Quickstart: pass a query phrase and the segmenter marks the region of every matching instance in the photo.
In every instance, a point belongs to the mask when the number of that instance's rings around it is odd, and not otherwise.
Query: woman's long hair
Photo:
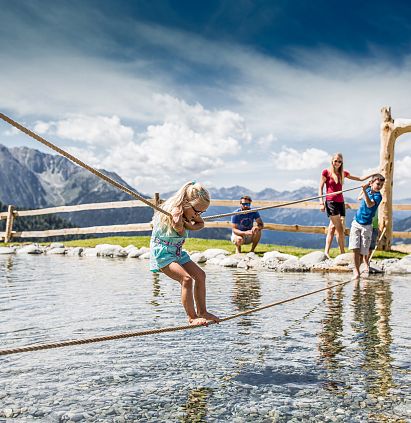
[[[344,183],[344,174],[343,161],[343,157],[342,153],[336,153],[332,156],[331,161],[330,172],[333,179],[334,179],[335,183],[341,182],[341,185],[345,184]],[[338,168],[336,173],[333,162],[336,158],[341,160],[341,164],[339,168]]]
[[[208,208],[210,201],[209,192],[199,183],[193,181],[185,184],[171,197],[164,202],[160,207],[171,214],[176,209],[183,211],[184,207],[189,205],[195,202],[200,207],[204,209]],[[159,226],[160,230],[164,231],[168,235],[172,233],[173,229],[172,224],[172,217],[160,212],[156,211],[153,220],[154,226]]]

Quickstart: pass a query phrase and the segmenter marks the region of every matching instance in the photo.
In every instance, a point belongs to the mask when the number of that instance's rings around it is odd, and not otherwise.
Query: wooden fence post
[[[6,225],[4,241],[5,243],[9,243],[12,237],[12,233],[14,218],[14,207],[13,205],[9,205],[8,208]]]

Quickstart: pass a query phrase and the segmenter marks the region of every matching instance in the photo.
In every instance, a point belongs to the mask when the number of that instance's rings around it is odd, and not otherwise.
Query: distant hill
[[[131,200],[130,196],[83,169],[61,156],[48,154],[26,147],[8,148],[0,144],[0,200],[4,205],[12,204],[20,208],[30,209],[64,205],[73,205],[86,203]],[[151,220],[153,213],[151,209],[145,207],[95,211],[87,211],[60,215],[61,218],[69,220],[73,225],[82,227],[103,225],[147,222]],[[317,196],[317,190],[309,187],[302,187],[293,191],[278,191],[269,187],[257,192],[241,186],[209,188],[212,199],[224,199],[239,200],[242,195],[248,194],[255,200],[290,201]],[[328,225],[327,215],[316,210],[277,208],[264,211],[260,214],[264,221],[276,223],[310,225]],[[324,235],[264,231],[262,241],[266,242],[316,248],[321,248],[324,243]],[[196,233],[192,232],[190,236],[196,236],[204,238],[229,238],[231,230],[215,229],[206,229]],[[395,214],[394,226],[396,230],[410,230],[410,213],[400,212]],[[212,207],[207,211],[208,215],[230,212],[232,208]],[[127,187],[131,188],[118,174],[100,169],[101,171]],[[351,222],[354,212],[347,209],[347,222]],[[161,198],[168,198],[172,193],[161,194]],[[353,202],[357,200],[346,197],[346,201]],[[411,203],[411,199],[400,201]]]

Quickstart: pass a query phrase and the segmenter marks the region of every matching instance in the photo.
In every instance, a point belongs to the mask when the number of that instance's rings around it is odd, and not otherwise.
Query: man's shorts
[[[377,228],[373,228],[372,230],[371,243],[369,249],[370,250],[374,250],[374,249],[376,246],[378,238],[379,233],[379,229]]]
[[[327,217],[341,215],[339,216],[345,217],[346,213],[345,212],[345,204],[344,202],[340,202],[332,201],[327,200],[325,203],[326,212],[327,212]]]
[[[252,235],[245,235],[241,236],[241,237],[232,233],[231,236],[231,241],[234,245],[236,242],[236,238],[243,238],[244,242],[242,243],[246,245],[252,243]]]
[[[357,222],[353,220],[350,231],[349,244],[349,250],[359,249],[361,255],[368,255],[370,247],[372,232],[372,225],[362,225]]]

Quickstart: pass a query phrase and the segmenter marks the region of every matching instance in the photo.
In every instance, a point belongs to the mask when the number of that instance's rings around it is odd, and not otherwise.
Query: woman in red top
[[[344,177],[356,181],[364,181],[371,176],[359,177],[355,176],[344,170],[343,165],[343,157],[341,153],[336,153],[332,156],[330,169],[324,169],[321,176],[319,190],[319,195],[322,196],[324,185],[326,186],[326,202],[320,197],[320,209],[323,213],[325,210],[330,220],[329,227],[327,232],[325,248],[325,253],[329,258],[329,251],[336,231],[337,238],[341,254],[345,252],[345,238],[344,234],[345,228],[344,222],[345,216],[345,204],[343,194],[332,194],[343,190]]]

